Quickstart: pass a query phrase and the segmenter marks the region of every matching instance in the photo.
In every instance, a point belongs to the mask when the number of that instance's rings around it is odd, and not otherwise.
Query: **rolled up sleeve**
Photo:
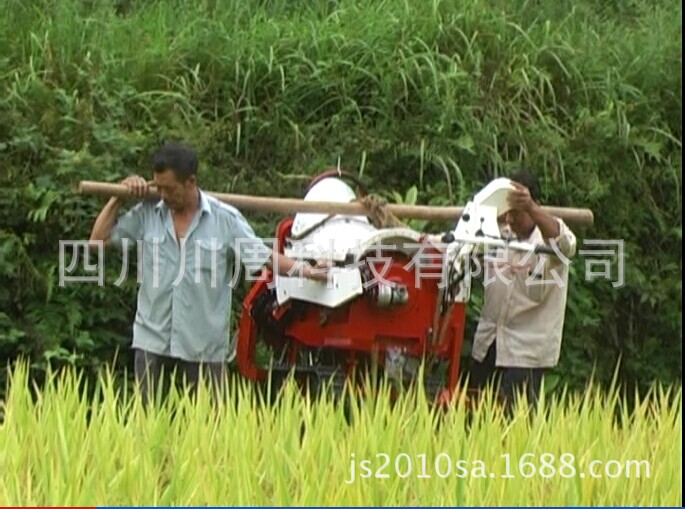
[[[553,239],[554,245],[556,249],[566,259],[561,259],[555,256],[551,257],[553,265],[558,265],[561,263],[565,263],[575,256],[577,248],[577,240],[575,235],[569,227],[565,223],[562,219],[557,218],[560,230],[559,235]]]
[[[272,253],[272,249],[268,247],[264,241],[256,235],[253,229],[242,215],[237,211],[232,217],[231,225],[232,235],[235,240],[234,248],[238,263],[244,266],[246,271],[255,276],[269,261]]]
[[[144,225],[144,207],[143,203],[139,203],[128,211],[120,216],[111,231],[110,236],[110,241],[112,245],[120,249],[124,248],[126,242],[126,247],[130,249],[136,245],[137,241],[143,239]]]

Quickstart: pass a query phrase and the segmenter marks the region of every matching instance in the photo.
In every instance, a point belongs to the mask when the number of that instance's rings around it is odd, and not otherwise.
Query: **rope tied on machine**
[[[377,228],[384,228],[407,227],[407,225],[398,219],[387,207],[387,200],[375,194],[368,194],[357,200],[360,203],[367,209],[367,215],[372,224]]]

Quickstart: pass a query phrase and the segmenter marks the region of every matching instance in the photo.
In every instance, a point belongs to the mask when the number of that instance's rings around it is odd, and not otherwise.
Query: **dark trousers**
[[[159,392],[163,382],[168,385],[174,375],[176,382],[181,382],[185,388],[189,389],[192,395],[196,394],[201,372],[205,381],[209,381],[213,390],[212,394],[215,398],[217,394],[226,381],[226,368],[223,362],[204,363],[187,361],[155,354],[143,350],[135,349],[134,366],[135,379],[143,401],[146,405]]]
[[[543,373],[543,368],[496,367],[496,342],[494,340],[482,362],[472,359],[470,382],[472,388],[480,390],[484,389],[488,384],[492,383],[497,391],[498,397],[505,407],[507,414],[511,415],[518,397],[523,396],[527,398],[528,404],[532,407],[536,407],[539,399]]]

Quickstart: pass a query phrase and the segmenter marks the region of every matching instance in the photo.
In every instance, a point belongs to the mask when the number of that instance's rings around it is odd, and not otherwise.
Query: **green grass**
[[[37,115],[49,138],[73,133],[64,149],[83,150],[85,142],[95,148],[108,142],[97,137],[105,117],[121,123],[126,116],[153,133],[156,126],[169,133],[184,133],[206,148],[217,142],[234,157],[264,156],[260,143],[269,140],[284,154],[312,161],[307,166],[334,162],[326,138],[334,137],[345,165],[359,170],[364,152],[399,151],[422,159],[414,174],[422,185],[428,164],[438,172],[432,176],[458,180],[462,191],[454,198],[461,203],[481,183],[464,181],[464,168],[486,157],[489,172],[496,175],[523,159],[540,169],[547,185],[567,187],[568,152],[574,129],[584,128],[582,115],[599,122],[599,107],[613,121],[626,150],[633,151],[639,165],[646,154],[659,155],[664,144],[679,140],[666,124],[631,132],[631,118],[647,115],[653,86],[678,59],[679,24],[674,20],[678,2],[619,2],[626,11],[599,16],[592,4],[563,2],[546,5],[521,0],[506,3],[482,0],[293,2],[90,2],[10,0],[6,2],[0,28],[9,41],[0,54],[3,80],[23,114]],[[675,89],[659,100],[674,105],[680,101]],[[597,179],[586,182],[585,192],[599,192]],[[352,128],[342,140],[337,130],[343,127]],[[116,5],[130,6],[118,14]],[[215,123],[224,132],[212,133]],[[44,106],[32,114],[27,110]]]

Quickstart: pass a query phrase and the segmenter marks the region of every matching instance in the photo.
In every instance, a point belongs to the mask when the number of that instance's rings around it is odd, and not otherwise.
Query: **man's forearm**
[[[279,275],[287,275],[292,274],[299,270],[305,270],[308,266],[302,261],[297,261],[290,258],[275,251],[273,251],[270,263],[272,271],[275,267]],[[302,269],[301,269],[297,266],[302,266]]]
[[[113,227],[116,222],[121,205],[121,201],[117,198],[113,196],[103,208],[96,219],[91,232],[90,241],[93,242],[108,241]]]
[[[528,213],[540,230],[543,238],[546,242],[550,240],[558,237],[560,233],[560,229],[558,221],[552,216],[543,210],[541,206],[537,205]]]

